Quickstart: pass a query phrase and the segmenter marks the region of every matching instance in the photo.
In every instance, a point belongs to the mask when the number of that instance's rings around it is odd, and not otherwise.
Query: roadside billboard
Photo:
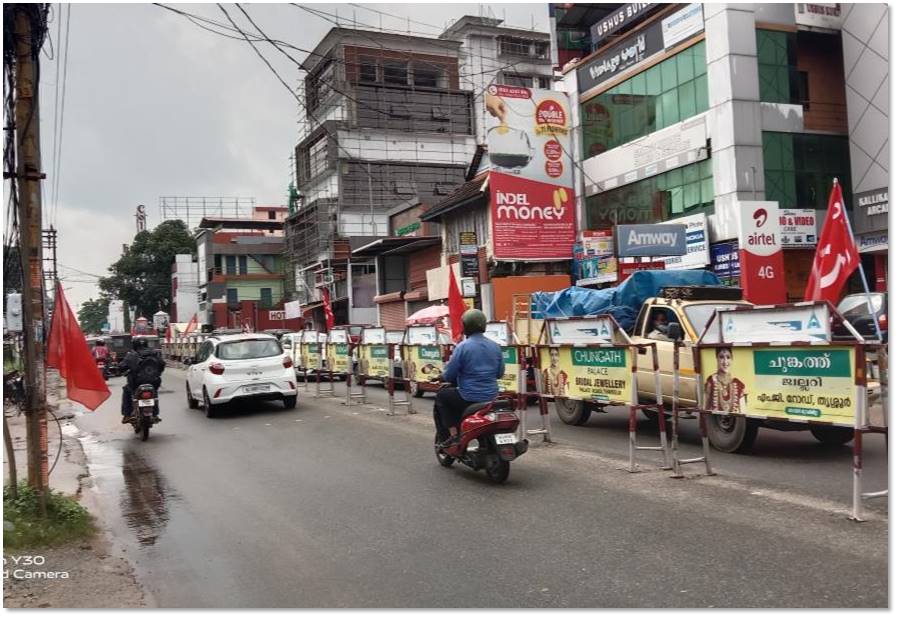
[[[489,176],[492,234],[494,257],[500,260],[551,260],[572,259],[576,215],[573,185],[572,152],[572,130],[569,106],[566,93],[500,85],[491,85],[485,98],[488,115],[487,138],[491,168]]]
[[[855,350],[850,347],[766,347],[760,348],[720,346],[700,349],[704,409],[758,417],[822,421],[853,427],[857,393],[855,381]]]
[[[602,402],[631,402],[633,375],[631,364],[630,350],[626,348],[592,348],[565,346],[539,347],[540,363],[542,374],[542,394],[579,400],[592,400]]]

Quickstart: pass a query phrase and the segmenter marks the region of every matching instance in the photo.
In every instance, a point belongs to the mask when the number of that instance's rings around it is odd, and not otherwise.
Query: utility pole
[[[57,262],[57,240],[58,232],[52,225],[49,229],[43,229],[44,250],[50,254],[42,260],[47,264],[44,270],[44,279],[49,283],[54,285],[58,279]]]
[[[41,5],[18,5],[15,13],[16,85],[15,123],[18,155],[16,177],[19,205],[20,239],[23,279],[23,313],[26,428],[27,432],[28,482],[40,495],[41,510],[45,512],[48,481],[47,452],[46,379],[44,359],[44,316],[42,212],[40,181],[44,176],[41,172],[38,96],[38,85],[35,62],[39,51],[33,43],[43,34],[32,30],[32,16],[41,10]]]

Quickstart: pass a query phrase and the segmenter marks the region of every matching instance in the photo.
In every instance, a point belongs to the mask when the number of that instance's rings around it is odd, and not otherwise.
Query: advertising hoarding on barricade
[[[389,392],[389,413],[393,414],[396,406],[406,406],[409,413],[413,413],[412,397],[422,397],[425,392],[436,392],[441,385],[430,381],[443,372],[444,364],[449,356],[451,348],[447,335],[440,333],[436,326],[428,325],[413,325],[406,328],[400,349],[402,377],[398,379],[392,374],[386,384]],[[404,400],[395,400],[396,383],[401,383],[405,386],[406,396]]]
[[[715,312],[694,348],[696,373],[699,385],[697,410],[703,424],[707,414],[742,417],[755,421],[774,420],[778,422],[802,423],[820,427],[845,427],[854,429],[854,482],[852,519],[861,520],[862,433],[875,431],[869,426],[867,393],[866,347],[862,338],[828,302],[804,302],[772,306],[739,308]],[[704,459],[678,460],[678,412],[675,401],[680,376],[677,364],[674,368],[673,457],[674,476],[680,476],[681,463],[705,461],[710,472],[706,446]],[[855,340],[832,341],[832,321],[846,327]]]
[[[554,401],[557,413],[566,424],[585,424],[593,409],[619,405],[627,407],[629,414],[629,472],[636,472],[635,452],[639,450],[662,451],[665,469],[669,469],[670,455],[666,439],[666,422],[663,407],[657,347],[655,343],[635,344],[610,314],[586,318],[546,319],[536,348],[535,363],[536,380],[543,428],[526,434],[542,434],[546,441],[550,441],[550,424],[548,420],[548,401]],[[650,353],[653,360],[655,379],[655,401],[648,405],[640,404],[636,385],[637,357],[641,353]],[[657,414],[660,439],[660,446],[638,446],[636,432],[636,415],[639,409],[650,409]]]
[[[359,376],[362,383],[370,379],[384,381],[389,377],[391,365],[390,360],[391,356],[386,337],[386,329],[381,327],[365,327],[362,332],[361,343],[358,350]]]
[[[504,321],[495,321],[487,323],[484,336],[495,342],[501,346],[504,366],[504,376],[498,380],[498,387],[500,396],[514,398],[517,409],[526,409],[526,368],[529,355],[528,347],[518,345],[515,334],[511,331],[509,323]]]

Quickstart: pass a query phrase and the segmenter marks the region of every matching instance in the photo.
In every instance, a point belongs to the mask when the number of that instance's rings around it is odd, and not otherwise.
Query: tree
[[[152,230],[138,233],[121,258],[109,267],[110,276],[100,279],[99,285],[105,297],[121,299],[132,308],[136,308],[136,314],[150,318],[159,310],[168,310],[171,302],[171,267],[176,254],[194,254],[196,249],[195,241],[184,222],[180,220],[171,220],[163,222]]]
[[[109,304],[109,299],[101,298],[96,300],[90,299],[84,302],[81,306],[78,312],[78,320],[82,330],[85,334],[94,333],[100,333],[107,320]]]

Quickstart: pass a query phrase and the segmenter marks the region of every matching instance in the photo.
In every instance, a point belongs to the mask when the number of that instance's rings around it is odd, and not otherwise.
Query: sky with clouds
[[[48,176],[44,189],[45,219],[59,230],[59,271],[73,306],[99,294],[96,286],[85,273],[103,275],[135,233],[135,207],[146,203],[150,228],[160,223],[159,196],[253,196],[261,204],[285,204],[290,174],[290,155],[298,138],[299,105],[244,41],[232,40],[204,31],[183,17],[151,4],[73,4],[62,13],[54,4],[50,31],[54,58],[41,57],[41,132],[44,169]],[[451,20],[488,11],[510,26],[548,30],[548,4],[407,4],[314,4],[309,6],[349,22],[436,36]],[[288,4],[242,4],[268,36],[311,50],[334,24]],[[51,182],[57,90],[57,60],[63,56],[67,11],[71,6],[64,111],[61,130],[58,200],[54,200]],[[295,64],[269,46],[262,51],[287,83],[294,85],[301,76]],[[177,4],[176,8],[226,23],[227,19],[215,4]],[[234,20],[248,27],[248,22],[234,5],[224,5]],[[58,89],[61,100],[65,63],[60,63]],[[293,52],[299,62],[306,54]]]

